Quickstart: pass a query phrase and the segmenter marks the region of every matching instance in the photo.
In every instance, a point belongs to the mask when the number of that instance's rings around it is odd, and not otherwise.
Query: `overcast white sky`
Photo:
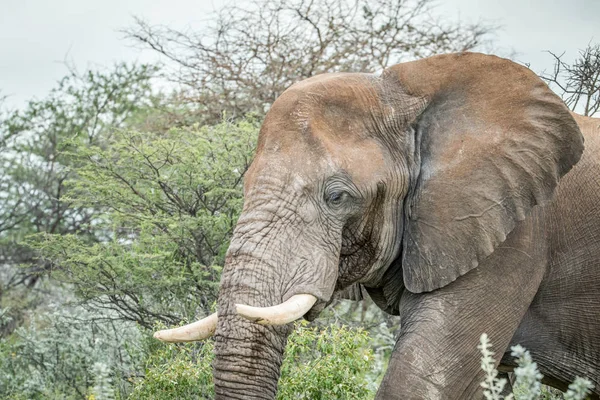
[[[220,0],[101,0],[0,0],[0,93],[10,96],[7,104],[11,107],[22,106],[28,98],[44,96],[67,71],[63,61],[67,59],[81,69],[99,66],[107,66],[119,61],[150,61],[156,58],[150,50],[142,52],[123,39],[120,29],[132,25],[133,16],[139,16],[154,24],[162,24],[180,28],[201,26]],[[515,50],[518,61],[529,63],[536,72],[552,67],[552,59],[544,50],[561,53],[567,51],[567,57],[573,57],[591,41],[600,42],[600,0],[439,0],[439,14],[448,18],[474,22],[480,20],[493,21],[503,26],[494,39],[495,44],[505,55]]]

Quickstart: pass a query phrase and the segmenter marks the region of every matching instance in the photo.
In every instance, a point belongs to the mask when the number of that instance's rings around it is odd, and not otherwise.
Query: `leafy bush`
[[[307,327],[303,321],[297,330],[291,335],[287,345],[279,383],[278,399],[308,399],[312,400],[329,399],[371,399],[374,395],[373,388],[368,385],[367,374],[371,368],[374,354],[369,346],[369,336],[362,328],[350,329],[344,326],[332,325],[322,330]]]
[[[375,388],[370,386],[366,376],[372,364],[373,354],[368,345],[369,335],[361,329],[350,329],[344,326],[333,325],[321,330],[314,327],[309,327],[305,321],[297,324],[297,328],[289,337],[281,372],[279,384],[278,399],[308,399],[312,400],[327,399],[372,399]],[[167,399],[194,398],[213,398],[214,394],[211,363],[214,357],[212,340],[201,343],[184,345],[162,344],[155,342],[149,344],[153,349],[146,365],[145,378],[138,381],[129,400],[154,398]]]
[[[214,391],[212,379],[212,361],[214,357],[214,348],[212,340],[207,340],[203,342],[180,345],[162,343],[150,338],[146,338],[145,343],[149,356],[146,360],[144,377],[136,381],[129,400],[142,400],[151,398],[162,399],[182,399],[193,398],[210,399],[214,397]]]

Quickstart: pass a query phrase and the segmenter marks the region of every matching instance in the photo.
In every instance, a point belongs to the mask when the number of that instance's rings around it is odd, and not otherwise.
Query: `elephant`
[[[482,397],[480,359],[477,346],[481,333],[487,333],[501,355],[499,371],[511,371],[515,366],[507,348],[517,343],[527,347],[544,377],[544,382],[564,390],[576,375],[589,378],[595,386],[592,398],[600,399],[600,119],[580,116],[572,112],[529,68],[493,55],[465,52],[435,56],[395,65],[379,73],[327,73],[295,83],[277,98],[265,117],[260,130],[255,157],[244,179],[244,204],[226,256],[215,315],[186,326],[157,332],[155,337],[168,342],[199,340],[215,334],[214,385],[217,399],[275,399],[284,348],[294,319],[314,319],[339,294],[359,299],[364,292],[385,312],[400,316],[400,332],[376,399],[470,399]]]

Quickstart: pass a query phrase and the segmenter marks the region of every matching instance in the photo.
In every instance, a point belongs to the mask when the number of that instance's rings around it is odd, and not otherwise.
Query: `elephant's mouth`
[[[336,284],[336,291],[343,290],[354,283],[363,281],[366,276],[370,273],[372,266],[377,258],[378,251],[370,242],[366,241],[360,245],[355,245],[350,248],[344,249],[340,254],[338,272],[338,278]]]

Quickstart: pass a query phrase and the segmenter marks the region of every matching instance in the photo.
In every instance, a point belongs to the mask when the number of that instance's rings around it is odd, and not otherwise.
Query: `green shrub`
[[[357,399],[371,399],[374,395],[374,389],[369,386],[366,375],[372,364],[373,354],[368,345],[368,334],[361,329],[350,329],[344,326],[333,325],[321,330],[307,326],[307,322],[301,322],[289,337],[281,372],[279,384],[278,399]],[[145,377],[136,382],[130,400],[154,398],[163,399],[202,398],[209,399],[214,397],[212,377],[213,344],[210,340],[202,343],[181,345],[150,343],[152,354],[147,361]]]
[[[279,383],[278,399],[308,399],[312,400],[327,399],[373,399],[374,393],[368,384],[366,374],[371,368],[374,354],[369,346],[369,336],[362,328],[356,329],[350,329],[344,326],[332,325],[322,330],[307,327],[305,323],[301,323],[299,328],[291,335],[287,345]]]
[[[145,377],[135,383],[133,391],[128,400],[160,399],[189,399],[193,398],[212,399],[214,395],[212,376],[213,344],[212,339],[204,342],[181,345],[156,343],[149,346],[155,348],[150,350],[151,354],[146,363]]]

